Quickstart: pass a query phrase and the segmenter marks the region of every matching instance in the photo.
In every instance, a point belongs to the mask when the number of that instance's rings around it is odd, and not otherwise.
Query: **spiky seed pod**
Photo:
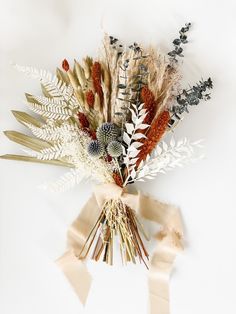
[[[117,138],[120,134],[120,130],[116,124],[107,122],[105,123],[103,123],[97,130],[97,139],[106,145],[110,142],[117,139]]]
[[[116,141],[112,141],[108,144],[107,149],[107,151],[110,156],[115,157],[115,158],[120,156],[121,155],[123,150],[122,149],[122,144],[120,142]]]
[[[102,143],[97,140],[92,140],[88,145],[87,150],[90,156],[95,157],[101,157],[103,155],[104,151],[105,151],[104,146]]]

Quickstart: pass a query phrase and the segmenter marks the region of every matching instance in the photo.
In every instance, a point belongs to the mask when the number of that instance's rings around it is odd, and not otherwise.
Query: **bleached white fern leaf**
[[[76,169],[72,169],[64,174],[59,179],[54,182],[52,182],[46,183],[41,186],[42,188],[47,189],[53,192],[64,192],[72,188],[76,185],[89,178],[85,172],[81,169],[75,168]]]
[[[113,171],[117,169],[116,164],[112,161],[111,163],[107,163],[104,159],[92,157],[88,152],[87,147],[91,139],[85,132],[78,128],[79,129],[74,132],[69,129],[69,132],[64,130],[62,133],[59,141],[49,148],[44,149],[39,152],[25,151],[30,155],[39,159],[46,160],[59,159],[63,158],[67,162],[74,165],[75,168],[82,169],[88,179],[89,178],[93,179],[97,182],[102,183],[114,182],[113,175]]]
[[[78,126],[75,124],[65,122],[59,126],[50,123],[46,124],[45,124],[41,127],[35,127],[34,125],[25,123],[26,126],[30,129],[34,136],[35,136],[46,141],[54,141],[52,142],[65,141],[65,140],[69,141],[76,137],[76,133],[78,130]]]
[[[34,79],[38,79],[42,84],[51,97],[57,97],[66,101],[71,109],[76,108],[80,106],[76,99],[74,95],[74,91],[73,87],[69,84],[68,85],[62,81],[55,75],[54,75],[48,71],[28,66],[23,66],[16,64],[12,65],[19,71]]]
[[[52,98],[41,96],[33,96],[33,100],[36,102],[37,102],[42,105],[50,107],[55,107],[59,106],[60,107],[65,108],[67,107],[67,103],[62,99],[58,98]]]
[[[50,119],[59,120],[65,120],[69,119],[72,115],[72,111],[68,108],[61,107],[57,106],[53,106],[43,105],[36,103],[28,102],[28,105],[31,110],[36,113]]]
[[[144,103],[137,106],[131,105],[130,110],[132,123],[125,123],[125,130],[126,130],[123,134],[124,149],[123,152],[123,161],[128,171],[127,181],[123,184],[126,185],[129,180],[133,180],[136,176],[136,172],[135,165],[138,159],[138,154],[143,143],[138,140],[142,139],[147,137],[141,132],[149,127],[149,124],[144,124],[143,122],[147,114],[145,109],[143,109]]]
[[[48,148],[43,149],[39,152],[30,151],[28,150],[23,150],[26,152],[31,156],[41,160],[52,160],[60,158],[66,156],[66,153],[64,148],[63,145],[59,144],[55,144],[55,145]]]
[[[135,181],[142,181],[145,179],[153,179],[159,173],[164,173],[167,171],[171,170],[176,167],[181,167],[186,164],[193,162],[202,158],[202,155],[198,157],[194,157],[196,147],[202,147],[201,142],[203,141],[190,142],[186,137],[176,142],[173,137],[170,141],[169,145],[164,141],[159,144],[154,151],[151,156],[147,156],[146,160],[141,162],[136,172]]]
[[[53,74],[48,71],[43,69],[39,69],[32,67],[28,66],[24,66],[17,64],[14,63],[12,64],[14,68],[28,76],[34,79],[36,79],[48,81],[52,80],[53,76]]]
[[[14,66],[17,70],[34,79],[38,79],[44,86],[49,88],[49,90],[48,90],[52,96],[57,97],[63,96],[67,101],[71,96],[72,95],[71,88],[67,89],[67,85],[63,82],[57,78],[57,76],[46,70],[34,68],[35,67],[25,66],[15,64]]]

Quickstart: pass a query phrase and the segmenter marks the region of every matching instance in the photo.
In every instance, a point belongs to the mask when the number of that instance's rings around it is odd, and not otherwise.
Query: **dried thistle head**
[[[110,142],[117,139],[120,133],[120,130],[116,124],[107,122],[108,123],[103,123],[97,130],[97,138],[98,140],[106,145]]]
[[[103,143],[102,143],[97,140],[94,140],[90,141],[87,148],[88,152],[89,155],[93,157],[100,157],[104,154],[105,150]]]
[[[122,145],[120,142],[115,140],[116,141],[112,141],[108,144],[107,149],[107,151],[110,156],[115,158],[119,157],[122,153],[123,152]]]

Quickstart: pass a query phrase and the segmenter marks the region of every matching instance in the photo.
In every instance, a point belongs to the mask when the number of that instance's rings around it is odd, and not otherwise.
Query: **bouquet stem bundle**
[[[95,225],[87,239],[81,251],[80,256],[81,259],[85,259],[94,243],[95,245],[92,256],[93,259],[97,261],[102,257],[103,261],[111,265],[113,264],[113,253],[114,239],[118,236],[120,243],[120,249],[122,261],[125,265],[128,262],[136,263],[137,258],[144,263],[147,268],[146,260],[148,260],[148,254],[140,235],[139,230],[143,233],[146,238],[147,238],[141,224],[138,219],[134,211],[119,199],[110,199],[104,203],[101,213]]]

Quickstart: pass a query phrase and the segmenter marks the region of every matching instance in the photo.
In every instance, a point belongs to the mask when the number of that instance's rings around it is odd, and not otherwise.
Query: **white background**
[[[185,58],[182,66],[183,86],[194,83],[202,77],[212,76],[214,83],[212,100],[192,109],[178,128],[175,135],[176,139],[186,136],[191,140],[205,138],[205,159],[199,163],[161,175],[153,182],[140,185],[141,189],[162,200],[181,206],[185,229],[186,251],[177,258],[171,280],[171,314],[181,314],[236,313],[235,285],[236,275],[236,210],[234,206],[235,190],[235,135],[236,104],[235,100],[236,64],[236,29],[234,1],[199,0],[193,1],[147,0],[109,1],[43,0],[39,1],[25,0],[0,0],[0,130],[13,129],[23,130],[10,113],[10,109],[25,110],[23,92],[39,93],[38,83],[27,79],[10,66],[11,61],[26,65],[31,65],[52,70],[66,57],[70,61],[88,54],[95,56],[105,30],[127,43],[134,41],[157,45],[166,53],[172,48],[171,43],[181,26],[188,21],[193,22],[193,28],[189,34],[190,42],[185,48]],[[147,293],[146,272],[143,266],[123,268],[119,265],[111,268],[101,264],[90,263],[89,268],[95,278],[85,310],[53,261],[64,252],[67,228],[88,198],[93,187],[89,184],[77,186],[74,190],[57,195],[37,189],[43,182],[53,180],[63,173],[64,169],[48,166],[0,160],[0,313],[5,314],[78,314],[143,314],[147,313]],[[19,147],[0,134],[0,154],[21,152]]]

